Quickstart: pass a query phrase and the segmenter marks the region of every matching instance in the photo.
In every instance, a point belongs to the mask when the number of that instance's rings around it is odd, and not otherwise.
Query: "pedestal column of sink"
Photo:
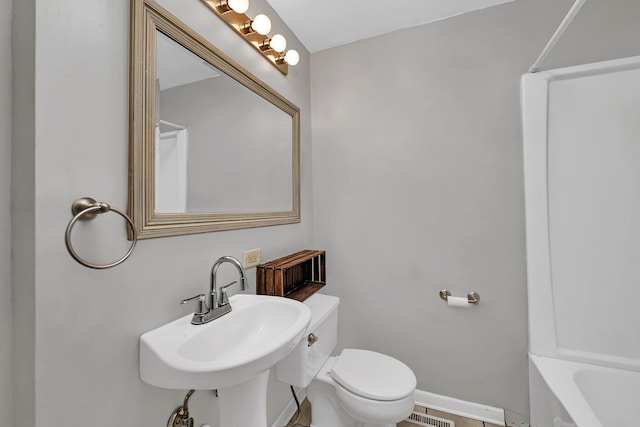
[[[266,408],[267,388],[269,373],[269,369],[238,385],[225,388],[218,390],[219,405],[220,427],[267,427],[267,415]]]

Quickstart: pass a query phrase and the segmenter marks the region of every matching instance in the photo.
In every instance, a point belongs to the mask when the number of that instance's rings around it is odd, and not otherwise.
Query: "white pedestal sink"
[[[220,427],[267,427],[266,414],[266,392],[269,369],[288,354],[302,338],[310,322],[311,312],[307,306],[294,300],[278,297],[238,294],[230,298],[231,312],[205,325],[191,325],[191,314],[146,333],[140,337],[140,374],[143,381],[158,387],[174,389],[219,390]]]

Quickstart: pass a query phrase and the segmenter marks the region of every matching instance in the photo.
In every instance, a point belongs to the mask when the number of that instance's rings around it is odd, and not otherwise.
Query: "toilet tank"
[[[330,356],[336,346],[337,340],[337,326],[339,298],[316,293],[303,302],[311,309],[311,320],[305,336],[289,355],[275,365],[276,377],[278,381],[298,387],[307,387],[315,377],[322,366]],[[312,334],[318,339],[314,342],[308,338]]]

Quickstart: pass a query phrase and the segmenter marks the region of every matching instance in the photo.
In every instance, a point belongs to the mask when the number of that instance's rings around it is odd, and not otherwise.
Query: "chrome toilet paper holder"
[[[475,304],[475,305],[479,304],[480,299],[480,295],[477,293],[472,291],[467,294],[467,299],[469,304]],[[447,301],[449,296],[451,296],[451,292],[445,289],[444,289],[439,292],[439,294],[441,299],[445,301]]]

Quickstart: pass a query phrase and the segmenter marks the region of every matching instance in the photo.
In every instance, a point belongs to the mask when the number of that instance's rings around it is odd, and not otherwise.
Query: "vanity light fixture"
[[[299,61],[300,58],[299,53],[295,50],[291,49],[286,52],[284,56],[284,61],[289,64],[293,66],[297,65]]]
[[[271,49],[278,53],[281,53],[285,51],[287,42],[285,37],[280,34],[276,34],[269,39],[265,39],[260,46],[262,51],[270,50]],[[295,65],[294,63],[289,65]]]
[[[266,15],[262,14],[258,14],[253,20],[249,20],[243,25],[241,29],[244,34],[249,34],[255,32],[261,35],[267,35],[271,30],[271,21]]]
[[[222,13],[228,12],[232,10],[237,13],[241,14],[245,13],[248,9],[249,5],[249,0],[221,0],[217,6]]]
[[[289,65],[294,66],[299,62],[300,56],[295,50],[290,50],[283,54],[285,51],[287,43],[285,37],[280,34],[276,34],[268,38],[268,34],[271,30],[271,21],[265,14],[258,14],[252,19],[244,13],[248,10],[249,0],[201,0],[206,6],[233,29],[238,34],[255,48],[273,65],[280,70],[283,74],[287,75]]]
[[[276,60],[277,63],[283,63],[288,64],[292,66],[296,66],[299,61],[299,54],[296,50],[292,49],[290,49],[284,54],[277,57]]]

